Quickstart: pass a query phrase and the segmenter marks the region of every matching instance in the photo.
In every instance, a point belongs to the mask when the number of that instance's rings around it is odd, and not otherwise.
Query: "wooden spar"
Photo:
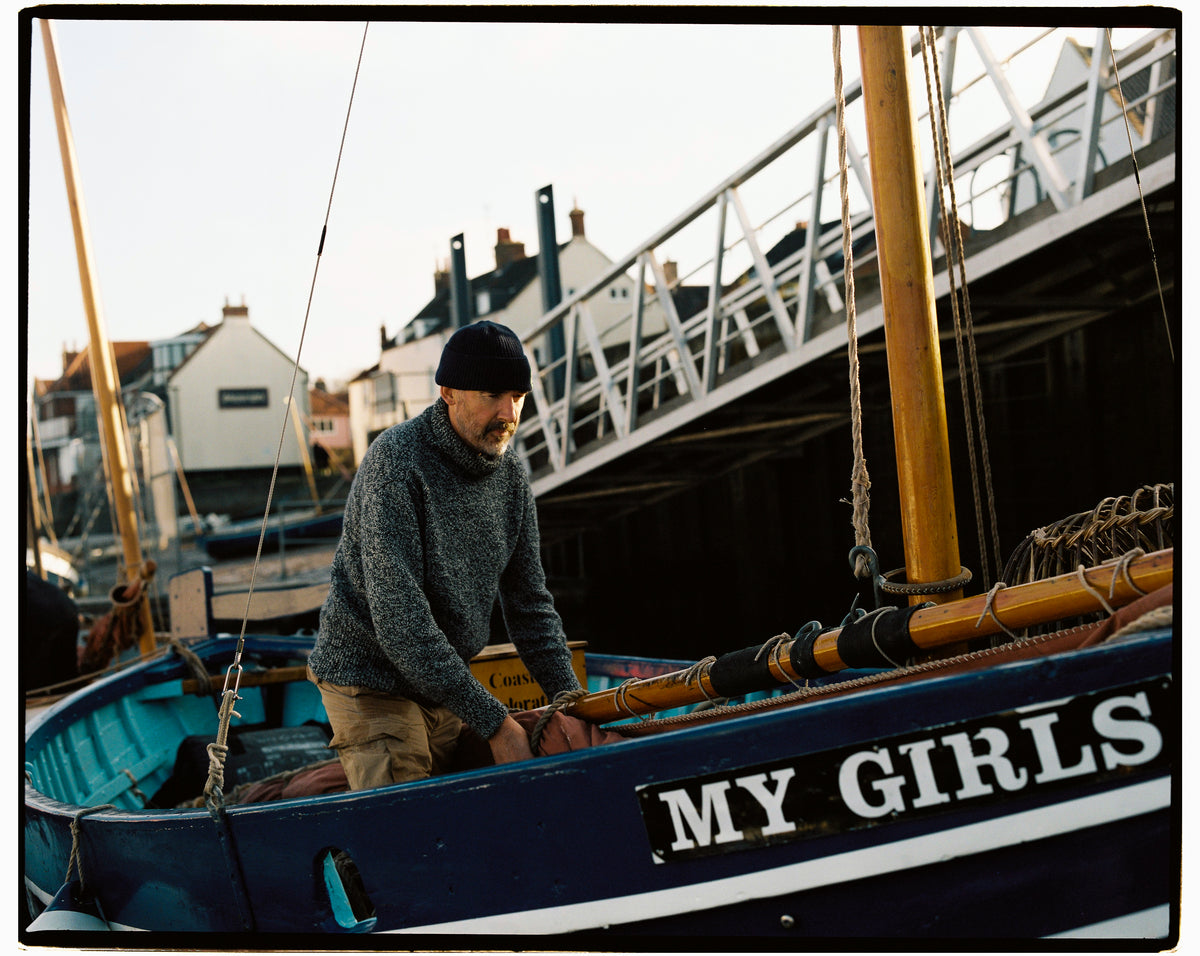
[[[986,594],[913,611],[908,630],[911,640],[924,651],[1002,632],[999,621],[1012,631],[1101,610],[1101,605],[1090,588],[1101,594],[1114,610],[1173,581],[1173,548],[1136,558],[1128,564],[1128,581],[1115,561],[1085,571],[1086,588],[1076,572],[998,590],[991,601],[992,614],[988,615]],[[709,676],[711,665],[632,682],[626,686],[592,693],[563,709],[567,714],[598,723],[697,703],[720,696]],[[798,641],[784,642],[769,670],[776,682],[784,683],[813,677],[800,671]],[[841,628],[817,636],[813,649],[813,660],[827,675],[847,668],[837,649]]]
[[[182,492],[193,523],[193,534],[200,534],[202,526],[186,477],[175,442],[171,437],[167,436],[167,444]]]
[[[322,514],[322,508],[315,480],[311,457],[305,435],[303,426],[293,397],[288,399],[288,403],[300,451],[304,465],[311,496],[315,506],[316,514]]]
[[[120,403],[120,386],[96,292],[97,288],[82,196],[75,160],[75,151],[60,76],[51,22],[42,18],[40,23],[74,235],[81,286],[89,330],[89,355],[97,406],[97,416],[108,466],[116,521],[121,539],[126,573],[133,582],[152,573],[143,561],[133,505],[133,485]],[[148,596],[144,587],[138,600],[139,648],[143,654],[155,650],[155,638]]]
[[[860,26],[858,33],[885,327],[907,581],[919,584],[950,580],[961,574],[930,248],[926,227],[924,187],[908,78],[909,51],[901,27]],[[962,590],[949,593],[911,596],[910,604],[958,600]]]

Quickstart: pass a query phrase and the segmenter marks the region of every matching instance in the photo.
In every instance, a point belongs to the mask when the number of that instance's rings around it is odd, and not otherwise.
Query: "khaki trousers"
[[[363,687],[338,685],[317,678],[310,669],[307,677],[318,687],[333,734],[329,747],[336,750],[353,791],[421,779],[448,771],[461,727],[461,720],[445,707],[427,707],[408,699]]]

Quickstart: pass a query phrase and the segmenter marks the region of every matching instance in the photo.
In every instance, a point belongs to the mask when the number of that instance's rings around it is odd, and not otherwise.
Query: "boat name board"
[[[1058,787],[1120,779],[1137,767],[1152,771],[1167,764],[1170,757],[1164,745],[1164,725],[1171,706],[1169,676],[891,737],[872,742],[676,781],[642,785],[636,791],[655,863],[664,863],[818,837],[1016,798]]]

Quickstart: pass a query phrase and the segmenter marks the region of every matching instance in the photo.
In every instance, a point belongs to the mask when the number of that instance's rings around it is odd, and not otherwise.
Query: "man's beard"
[[[480,437],[480,452],[487,457],[493,459],[499,458],[506,450],[509,442],[515,433],[517,425],[500,422],[492,422],[483,432]]]

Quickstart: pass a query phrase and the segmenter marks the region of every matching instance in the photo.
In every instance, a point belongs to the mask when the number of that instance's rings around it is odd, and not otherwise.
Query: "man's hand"
[[[533,758],[526,732],[510,715],[505,720],[495,734],[488,741],[495,763],[500,764]]]

